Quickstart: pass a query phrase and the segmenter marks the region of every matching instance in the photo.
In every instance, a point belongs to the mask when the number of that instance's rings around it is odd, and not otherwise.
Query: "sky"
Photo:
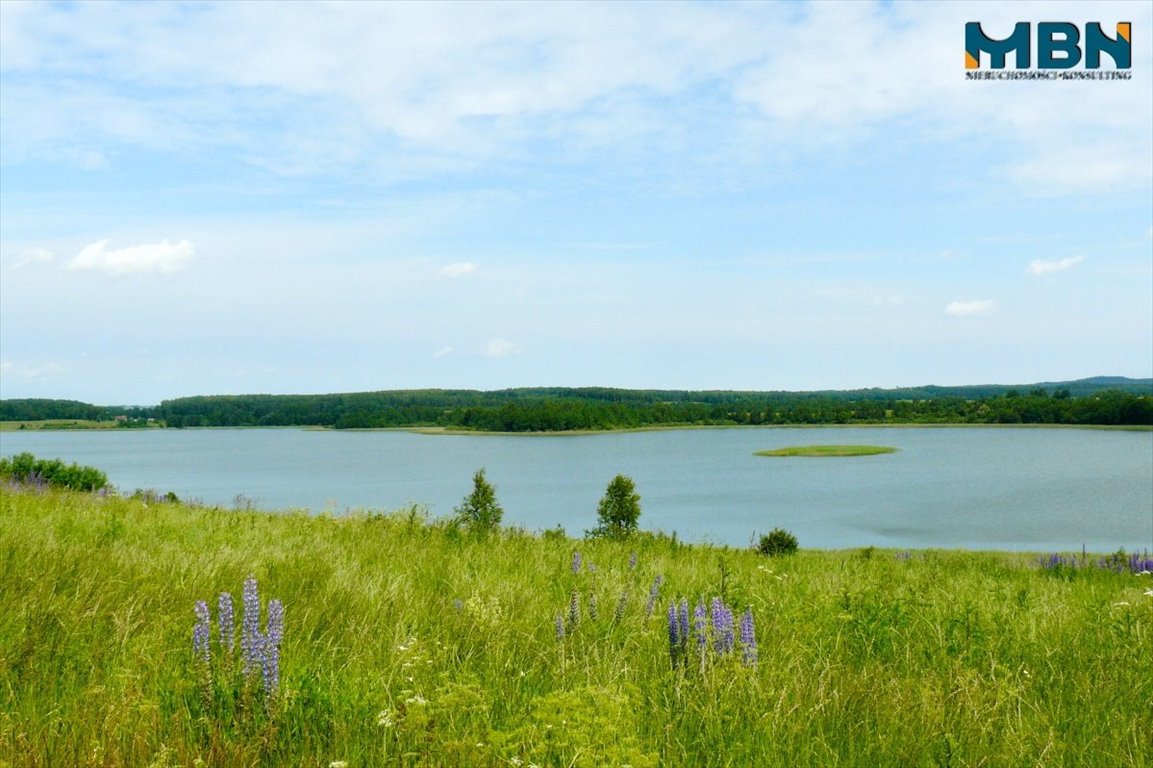
[[[188,395],[550,386],[750,390],[802,390],[1055,381],[1102,375],[1153,377],[1153,2],[420,3],[0,2],[0,398],[57,397],[108,405],[148,405]],[[975,81],[964,78],[964,23],[977,20],[991,37],[1006,38],[1018,21],[1133,24],[1131,80]]]

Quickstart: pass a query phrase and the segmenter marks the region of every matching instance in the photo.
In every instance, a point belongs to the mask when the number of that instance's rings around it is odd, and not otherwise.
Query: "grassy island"
[[[1038,765],[1149,766],[1149,734],[1153,732],[1153,580],[1126,567],[1099,567],[1097,557],[958,551],[806,550],[781,558],[641,533],[624,540],[583,540],[504,527],[480,537],[412,510],[332,516],[209,508],[158,499],[3,486],[0,495],[0,766],[480,766],[717,766]]]
[[[893,453],[899,450],[894,447],[866,445],[810,445],[806,446],[795,446],[769,450],[757,451],[755,455],[774,457],[836,457],[863,456]]]

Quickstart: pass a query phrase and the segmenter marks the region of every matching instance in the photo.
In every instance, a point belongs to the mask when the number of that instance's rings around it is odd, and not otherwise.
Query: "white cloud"
[[[494,358],[502,358],[519,352],[521,349],[519,345],[511,341],[504,339],[496,338],[487,342],[484,346],[482,353],[485,357]]]
[[[88,245],[67,264],[67,269],[75,271],[98,270],[114,274],[145,272],[174,272],[183,269],[195,253],[195,245],[186,239],[173,244],[166,240],[156,243],[147,243],[116,250],[107,250],[108,240],[103,240]]]
[[[25,252],[11,263],[10,269],[15,270],[23,269],[36,264],[50,263],[54,260],[55,255],[52,251],[41,248],[34,248]]]
[[[437,359],[445,357],[453,353],[456,349],[452,346],[446,346],[439,349],[433,353],[433,357]]]
[[[708,146],[759,161],[766,147],[864,143],[872,130],[898,131],[910,141],[971,139],[997,141],[1007,149],[989,162],[1002,175],[1041,195],[1148,182],[1148,128],[1153,102],[1138,80],[1088,86],[966,82],[956,50],[973,9],[962,3],[670,4],[508,4],[290,3],[270,13],[260,4],[23,4],[4,3],[4,68],[20,76],[4,87],[4,136],[9,159],[81,145],[74,162],[100,168],[108,159],[96,148],[108,140],[168,150],[226,144],[242,160],[286,173],[319,174],[359,167],[400,175],[527,159],[535,151],[677,146],[686,157],[695,147],[676,143],[696,135]],[[1033,4],[1001,3],[982,8],[981,21],[997,31],[1042,13]],[[1101,18],[1127,18],[1147,28],[1151,5],[1095,5]],[[703,90],[711,97],[710,109],[677,110]],[[1148,48],[1134,48],[1134,72],[1148,71]]]
[[[469,262],[460,262],[446,265],[440,268],[439,273],[442,277],[455,278],[471,275],[476,272],[478,267],[475,263]]]
[[[955,301],[951,302],[946,306],[945,311],[948,314],[955,317],[967,317],[991,314],[996,303],[992,300],[973,300],[971,301]]]
[[[37,365],[18,364],[5,360],[0,362],[0,376],[23,379],[40,379],[53,377],[63,373],[65,369],[61,364],[53,362]]]
[[[1056,260],[1048,260],[1036,259],[1030,262],[1026,270],[1029,274],[1038,276],[1053,272],[1068,270],[1085,260],[1085,256],[1077,256]]]

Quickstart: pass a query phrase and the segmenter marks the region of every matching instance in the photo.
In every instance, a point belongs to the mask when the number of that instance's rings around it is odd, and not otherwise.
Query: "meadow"
[[[198,507],[160,499],[5,487],[0,492],[0,766],[541,766],[1153,766],[1153,579],[1116,557],[947,551],[810,551],[773,559],[749,550],[685,545],[670,537],[640,534],[624,541],[574,539],[507,528],[482,536],[426,517],[419,508],[337,517]]]

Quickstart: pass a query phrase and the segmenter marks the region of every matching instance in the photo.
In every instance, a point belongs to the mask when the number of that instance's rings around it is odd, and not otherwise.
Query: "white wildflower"
[[[391,712],[387,710],[383,710],[379,713],[377,721],[379,727],[388,728],[393,727],[394,723]]]

